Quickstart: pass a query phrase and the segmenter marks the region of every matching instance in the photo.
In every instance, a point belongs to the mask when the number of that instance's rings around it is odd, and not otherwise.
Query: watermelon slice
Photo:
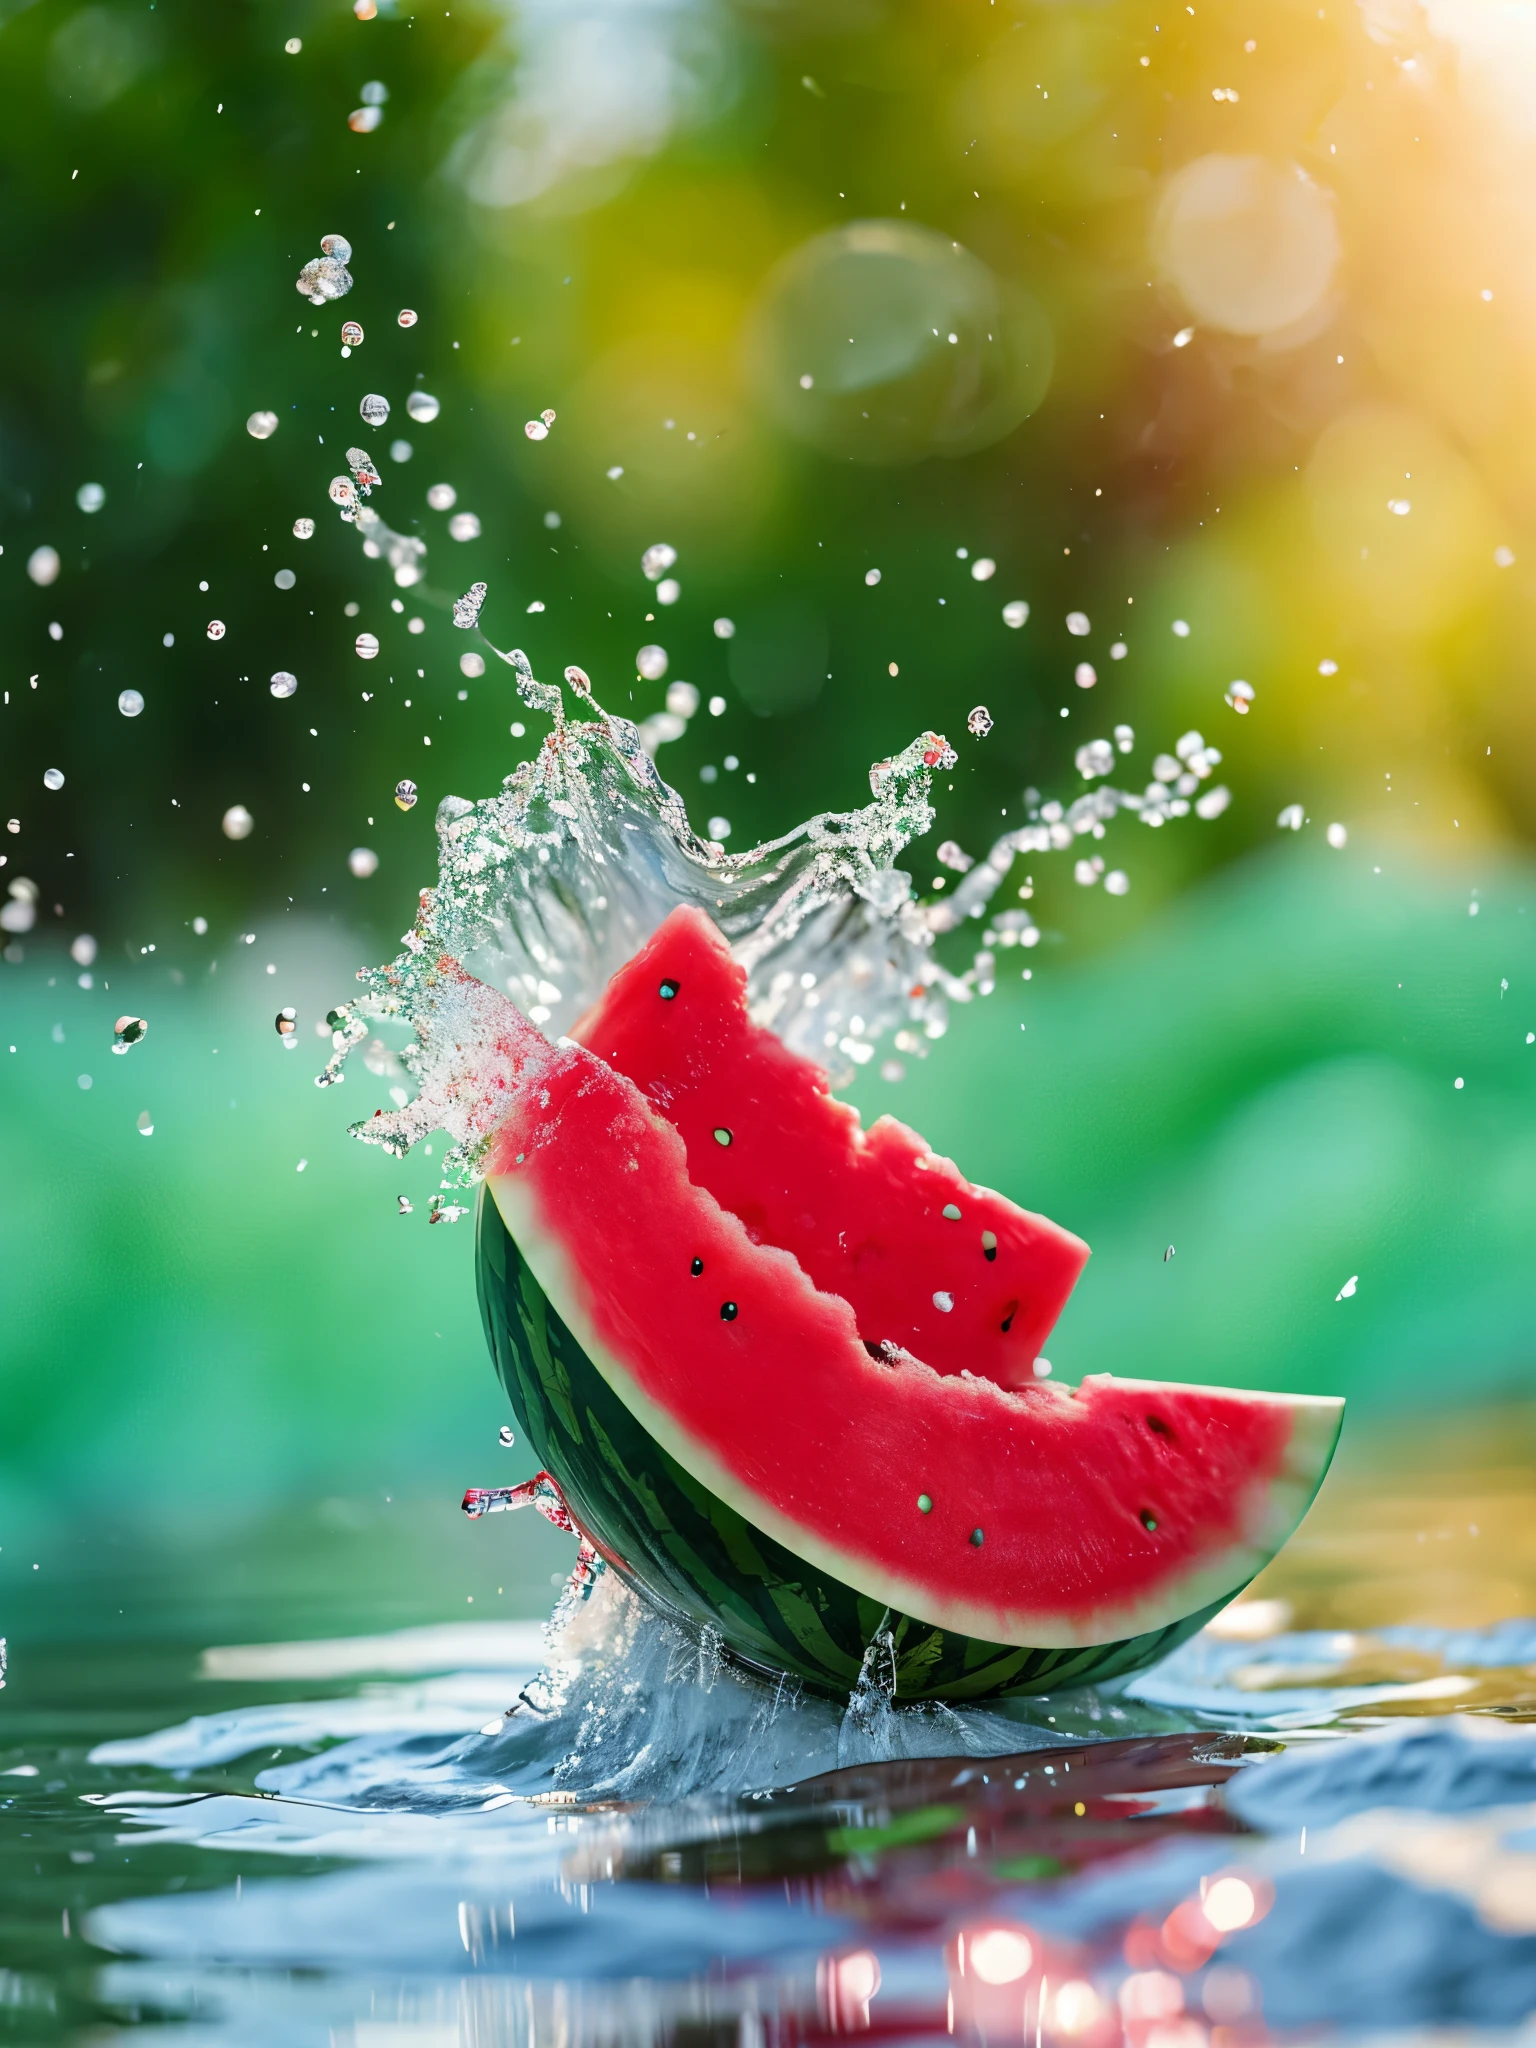
[[[1137,1669],[1185,1637],[1244,1586],[1294,1529],[1326,1471],[1341,1420],[1341,1402],[1091,1377],[1076,1391],[1034,1378],[1034,1358],[1087,1253],[1078,1239],[966,1180],[891,1119],[863,1133],[817,1071],[748,1019],[743,979],[707,918],[677,911],[557,1048],[508,1010],[509,1107],[493,1148],[479,1220],[479,1291],[492,1351],[530,1442],[563,1486],[577,1523],[614,1565],[664,1609],[717,1631],[727,1650],[755,1666],[845,1692],[879,1632],[891,1631],[898,1696],[956,1698],[1053,1689]]]

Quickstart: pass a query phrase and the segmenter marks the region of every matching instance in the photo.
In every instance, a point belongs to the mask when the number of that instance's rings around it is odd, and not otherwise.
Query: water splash
[[[873,802],[856,812],[819,814],[783,837],[737,855],[694,832],[681,799],[653,766],[654,736],[601,708],[582,669],[567,667],[563,683],[588,717],[569,719],[563,689],[537,680],[522,649],[502,650],[479,632],[486,649],[512,669],[521,702],[554,722],[540,749],[485,800],[446,797],[438,808],[439,884],[422,892],[417,918],[393,964],[360,972],[367,993],[336,1014],[332,1055],[318,1083],[339,1082],[348,1053],[378,1019],[411,1026],[417,1041],[402,1054],[420,1089],[415,1101],[354,1127],[354,1134],[399,1155],[438,1127],[451,1132],[442,1190],[472,1186],[523,1052],[509,1005],[553,1040],[570,1029],[618,969],[681,902],[703,908],[725,933],[747,975],[752,1016],[845,1084],[893,1028],[900,1049],[917,1053],[947,1030],[947,1004],[991,991],[998,947],[1033,946],[1041,934],[1027,910],[994,913],[970,967],[954,973],[935,956],[935,939],[983,916],[1018,854],[1066,849],[1126,809],[1154,827],[1191,811],[1189,798],[1221,758],[1195,731],[1184,735],[1141,795],[1100,784],[1068,806],[1032,797],[1026,820],[975,862],[946,842],[947,865],[968,864],[952,894],[923,903],[896,858],[932,825],[931,777],[956,759],[943,737],[928,732],[869,772]],[[455,625],[477,633],[487,586],[477,583],[454,604]],[[439,1200],[433,1220],[465,1213]],[[396,582],[419,572],[408,563],[396,568]]]

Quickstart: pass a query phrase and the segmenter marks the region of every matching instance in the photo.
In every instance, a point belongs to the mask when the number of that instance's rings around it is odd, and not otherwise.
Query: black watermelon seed
[[[1019,1306],[1018,1301],[1014,1300],[1007,1305],[1001,1324],[1001,1329],[1004,1334],[1008,1333]]]
[[[721,1303],[720,1314],[722,1321],[730,1322],[735,1320],[738,1315],[738,1306],[733,1300]]]
[[[691,1259],[690,1271],[693,1277],[697,1277],[701,1275],[704,1269],[704,1263],[701,1257],[695,1256]]]
[[[680,984],[676,979],[663,979],[659,986],[659,996],[665,1000],[673,1000],[679,992]]]
[[[1158,1525],[1156,1517],[1147,1509],[1142,1509],[1139,1518],[1144,1528],[1150,1533],[1155,1531]]]
[[[1149,1414],[1146,1418],[1147,1427],[1154,1433],[1166,1437],[1172,1437],[1172,1432],[1169,1426],[1161,1417]]]

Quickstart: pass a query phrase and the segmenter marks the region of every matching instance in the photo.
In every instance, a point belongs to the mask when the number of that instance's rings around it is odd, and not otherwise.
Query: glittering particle
[[[257,410],[247,417],[246,426],[247,433],[254,439],[265,440],[275,434],[280,424],[278,414],[271,410]]]

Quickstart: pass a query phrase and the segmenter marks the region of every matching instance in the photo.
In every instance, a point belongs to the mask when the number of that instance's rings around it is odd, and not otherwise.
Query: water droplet
[[[402,308],[397,315],[397,324],[402,328],[409,328],[417,324],[419,315],[411,308]]]
[[[344,346],[351,348],[362,345],[364,338],[364,330],[360,323],[354,320],[348,320],[343,323],[341,330],[341,341]]]
[[[368,393],[360,401],[359,412],[366,424],[375,427],[383,426],[390,414],[390,406],[388,401],[382,394]]]
[[[1356,1294],[1359,1276],[1352,1273],[1335,1296],[1336,1302],[1351,1298]]]
[[[933,1292],[932,1299],[934,1306],[942,1312],[948,1313],[953,1310],[954,1303],[952,1294],[944,1289]]]
[[[139,1113],[136,1122],[136,1127],[141,1136],[147,1137],[153,1134],[155,1126],[150,1111],[144,1110]]]
[[[348,867],[354,877],[366,879],[376,873],[379,865],[379,857],[375,851],[366,847],[356,847],[348,854]]]
[[[655,582],[674,566],[678,558],[677,549],[664,541],[647,546],[641,557],[642,572],[648,581]]]
[[[315,529],[315,523],[312,518],[300,517],[294,521],[292,530],[295,537],[305,540],[313,536]]]
[[[679,680],[669,685],[665,698],[666,709],[673,715],[687,719],[696,714],[700,700],[700,694],[696,687],[690,683]]]
[[[317,306],[337,300],[352,288],[352,279],[344,264],[350,259],[350,247],[343,238],[327,237],[322,242],[322,250],[329,241],[335,249],[347,249],[346,257],[331,253],[312,259],[304,265],[296,282],[297,290]]]
[[[144,708],[145,701],[141,692],[131,687],[120,692],[117,701],[118,710],[125,717],[134,718],[140,715]]]
[[[222,818],[221,825],[224,835],[232,841],[241,841],[249,836],[254,826],[254,817],[243,804],[235,804],[227,809]]]
[[[353,248],[350,242],[344,235],[331,231],[321,237],[320,246],[323,256],[342,264],[350,263],[353,253]],[[365,88],[363,96],[366,100],[368,96]]]
[[[1002,616],[1008,627],[1016,629],[1021,628],[1027,621],[1030,615],[1030,605],[1024,600],[1013,600],[1003,607]]]
[[[636,670],[641,677],[649,681],[659,680],[666,672],[669,659],[666,649],[656,644],[648,644],[638,649],[635,659]]]
[[[1087,636],[1091,629],[1090,620],[1086,614],[1080,611],[1073,611],[1066,615],[1066,626],[1069,633],[1077,637]]]
[[[975,865],[974,860],[954,840],[944,840],[936,850],[936,858],[939,864],[952,871],[963,874]]]
[[[879,568],[871,568],[865,572],[864,581],[867,587],[876,587],[881,581],[882,573]]]
[[[979,582],[989,581],[996,572],[996,563],[993,559],[986,557],[980,557],[972,564],[970,573],[973,579]]]
[[[61,564],[59,554],[52,546],[42,545],[33,550],[27,561],[27,574],[34,583],[42,588],[51,585],[59,576]]]
[[[448,482],[434,484],[428,488],[426,495],[429,508],[438,511],[447,511],[452,509],[456,502],[457,494],[455,487]]]
[[[373,633],[364,632],[357,635],[354,644],[356,654],[360,659],[369,660],[376,658],[379,652],[379,640]]]
[[[407,813],[418,801],[418,786],[410,779],[404,778],[397,783],[394,793],[394,801],[398,808]]]
[[[291,1005],[278,1010],[275,1019],[275,1030],[280,1037],[287,1038],[294,1036],[296,1032],[296,1011]]]
[[[737,1304],[733,1301],[726,1301],[721,1304],[720,1311],[721,1320],[727,1322],[734,1321],[739,1313]]]
[[[717,815],[710,818],[707,826],[708,836],[712,841],[723,843],[731,836],[732,828],[731,821],[722,815]]]
[[[302,49],[302,40],[297,36],[286,39],[284,49],[287,54],[298,54]]]
[[[985,705],[977,705],[967,715],[967,729],[974,736],[979,738],[984,737],[993,729],[994,721],[990,712]]]
[[[103,486],[96,482],[85,482],[78,488],[76,495],[76,503],[80,510],[87,514],[93,514],[101,510],[106,501],[106,493]]]
[[[1341,850],[1348,842],[1348,832],[1345,825],[1335,821],[1327,826],[1326,837],[1328,845],[1335,850]]]
[[[141,1017],[129,1014],[118,1017],[114,1025],[114,1052],[123,1052],[144,1038],[148,1029],[147,1021]]]
[[[246,428],[249,435],[258,440],[265,440],[275,434],[279,426],[279,415],[273,410],[259,410],[252,413],[246,421]]]
[[[271,675],[269,687],[271,695],[275,698],[282,699],[292,697],[296,692],[298,685],[296,676],[291,672],[280,670]]]
[[[925,1492],[917,1496],[917,1506],[920,1512],[925,1515],[931,1513],[933,1505],[931,1496]]]
[[[485,662],[483,656],[472,650],[461,655],[459,659],[459,667],[462,674],[469,678],[477,678],[485,674]]]
[[[1244,680],[1234,680],[1224,694],[1224,701],[1236,712],[1241,715],[1246,715],[1255,697],[1255,692],[1252,686]]]
[[[65,777],[63,771],[55,767],[50,767],[44,771],[43,780],[44,786],[51,791],[58,791],[65,785]]]
[[[221,640],[227,634],[227,628],[223,620],[216,619],[209,621],[206,630],[206,637],[212,641]]]
[[[275,572],[273,580],[275,587],[281,590],[288,590],[294,587],[297,579],[294,571],[288,568],[284,568]]]
[[[676,578],[665,578],[657,586],[657,601],[664,606],[669,606],[677,602],[681,594],[681,585]]]
[[[376,131],[384,119],[382,107],[377,105],[366,105],[353,110],[348,117],[348,126],[355,133],[364,134]],[[366,6],[370,11],[360,18],[369,19],[378,11],[372,0],[354,0],[354,12]]]
[[[419,423],[430,423],[436,419],[440,412],[440,402],[436,397],[423,391],[413,391],[407,399],[406,408],[410,417]]]
[[[958,1205],[950,1203],[944,1206],[941,1213],[944,1218],[950,1220],[961,1220],[962,1212]]]
[[[1125,871],[1117,869],[1107,873],[1104,878],[1105,892],[1113,896],[1123,896],[1128,893],[1130,886],[1129,877]]]
[[[482,530],[480,518],[473,511],[458,511],[450,518],[447,528],[450,538],[458,542],[465,542],[478,538]]]
[[[413,455],[413,448],[410,442],[402,438],[398,438],[390,444],[389,454],[392,461],[398,464],[402,464],[411,460]]]
[[[734,622],[725,616],[713,620],[713,630],[715,637],[724,640],[728,640],[734,637],[736,629]]]
[[[1194,806],[1196,813],[1201,819],[1210,820],[1220,816],[1228,807],[1231,801],[1231,792],[1224,784],[1217,784],[1197,798]]]
[[[452,614],[455,627],[464,630],[470,630],[476,625],[489,588],[484,582],[475,582],[464,595],[454,601]]]
[[[524,430],[527,437],[532,441],[538,442],[548,437],[549,428],[540,418],[527,421]]]
[[[80,933],[72,942],[69,950],[71,957],[77,965],[87,968],[94,964],[98,951],[98,943],[94,936],[88,933]]]
[[[1283,808],[1277,817],[1277,827],[1299,832],[1305,820],[1304,807],[1297,802]]]

